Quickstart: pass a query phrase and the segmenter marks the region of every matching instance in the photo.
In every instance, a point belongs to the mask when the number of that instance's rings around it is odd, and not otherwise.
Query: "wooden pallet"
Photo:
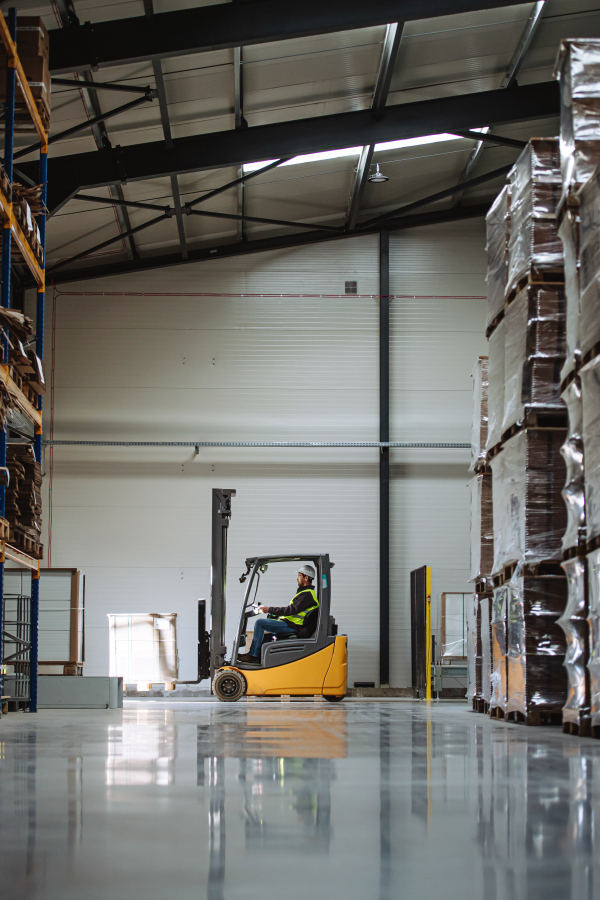
[[[563,551],[562,557],[564,562],[577,557],[584,558],[587,552],[587,544],[585,539],[585,535],[580,535],[577,545]]]
[[[582,356],[580,366],[581,367],[585,365],[593,360],[600,355],[600,342],[597,342]]]
[[[490,718],[504,720],[505,718],[505,714],[503,710],[499,707],[489,707],[489,714]]]
[[[495,445],[487,451],[486,460],[486,465],[491,469],[490,464],[493,459],[502,451],[503,445],[501,441]]]
[[[486,474],[492,474],[491,467],[488,465],[487,460],[478,460],[473,468],[473,472],[475,475]]]
[[[542,287],[546,285],[564,285],[564,267],[543,270],[532,267],[529,272],[520,278],[517,282],[516,286],[508,290],[506,294],[505,305],[505,309],[511,304],[518,294],[528,286],[535,287]]]
[[[475,580],[475,593],[479,595],[491,595],[493,587],[492,576],[481,576]]]
[[[545,575],[564,576],[564,572],[559,561],[553,560],[545,560],[537,563],[521,563],[521,570],[520,574],[524,577],[540,577]],[[500,587],[511,580],[519,564],[519,561],[514,561],[503,566],[502,570],[494,574],[492,577],[494,588]]]
[[[592,552],[600,547],[600,535],[588,539],[586,543],[586,554]]]
[[[588,737],[592,736],[591,721],[588,717],[581,719],[580,723],[568,722],[563,722],[562,729],[563,733],[581,737]]]
[[[0,516],[0,540],[10,541],[10,534],[11,534],[9,522],[4,518]]]
[[[12,528],[10,542],[15,548],[20,550],[36,559],[40,560],[44,558],[44,549],[43,545],[24,532]]]
[[[502,434],[502,444],[522,431],[529,429],[536,430],[562,430],[568,428],[568,414],[567,410],[548,409],[542,409],[530,407],[525,407],[525,415],[523,420],[512,425]]]
[[[35,127],[28,109],[18,90],[15,100],[15,132],[21,133],[35,131]],[[43,100],[34,98],[34,102],[43,125],[47,133],[50,129],[50,111]]]
[[[505,314],[504,307],[496,316],[489,325],[486,329],[486,337],[489,341],[489,338],[504,317]]]
[[[574,359],[574,368],[565,378],[561,383],[560,388],[560,394],[562,395],[566,389],[570,386],[575,379],[579,377],[579,372],[581,365],[581,360],[579,356]]]

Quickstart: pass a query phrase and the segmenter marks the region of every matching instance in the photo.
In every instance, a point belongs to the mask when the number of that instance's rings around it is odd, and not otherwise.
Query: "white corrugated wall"
[[[486,300],[486,284],[485,233],[483,219],[428,227],[397,233],[390,236],[390,291],[396,296],[391,305],[391,441],[469,442],[471,417],[471,371],[478,355],[486,355],[485,324]],[[442,591],[469,591],[469,494],[467,489],[470,454],[468,450],[391,451],[391,684],[401,686],[411,683],[410,640],[410,571],[425,564],[432,567],[433,629],[440,641],[440,600]]]
[[[184,440],[378,440],[378,299],[378,236],[366,236],[315,246],[219,260],[71,285],[56,296],[54,428],[55,439]],[[87,574],[86,674],[105,674],[108,666],[108,613],[177,612],[182,679],[195,676],[196,599],[209,596],[210,534],[210,491],[213,486],[237,489],[230,531],[228,633],[235,627],[242,590],[238,580],[246,556],[263,552],[329,552],[334,562],[334,614],[350,639],[350,680],[378,681],[379,547],[378,451],[350,449],[219,449],[184,450],[69,447],[54,449],[51,565],[80,567]],[[475,356],[485,352],[483,300],[441,298],[485,295],[483,223],[469,222],[398,233],[391,237],[391,292],[402,296],[391,303],[392,440],[470,441],[470,373]],[[442,591],[468,590],[468,451],[393,451],[392,456],[392,499],[391,684],[402,687],[410,684],[409,570],[425,563],[432,566],[435,609]],[[46,364],[50,368],[52,331],[50,301],[48,305]],[[358,296],[344,295],[344,282],[357,281]],[[45,405],[45,434],[50,426],[49,396]]]
[[[378,253],[377,235],[347,241],[198,264],[70,286],[56,296],[54,439],[195,440],[378,440],[378,300]],[[350,679],[378,680],[378,455],[376,450],[242,449],[163,450],[67,448],[54,449],[51,560],[53,566],[76,565],[86,573],[86,674],[104,674],[108,665],[108,613],[177,612],[182,679],[195,677],[196,600],[209,595],[211,487],[236,488],[230,532],[228,634],[235,627],[242,591],[238,579],[245,557],[259,553],[329,552],[334,562],[333,612],[351,642]],[[287,603],[295,591],[293,577],[277,602]],[[358,296],[344,295],[346,280],[358,281]],[[52,331],[48,318],[46,360],[50,364]],[[310,296],[267,297],[257,294],[301,294]]]

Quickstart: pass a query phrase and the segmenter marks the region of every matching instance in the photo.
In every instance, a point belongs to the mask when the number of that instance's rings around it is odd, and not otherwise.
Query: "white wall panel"
[[[471,390],[470,372],[478,355],[486,353],[485,322],[485,297],[485,236],[482,221],[475,221],[416,229],[390,236],[390,291],[396,295],[406,295],[393,300],[391,310],[391,439],[442,442],[470,442]],[[433,631],[440,637],[440,598],[443,591],[469,591],[469,497],[467,492],[469,451],[412,451],[409,463],[402,451],[392,451],[391,484],[391,684],[401,686],[410,684],[410,570],[429,564],[432,570]],[[439,455],[446,452],[448,463]]]
[[[360,294],[378,294],[378,237],[370,236],[329,245],[191,265],[146,274],[86,283],[57,295],[54,438],[157,440],[263,439],[378,440],[378,301],[370,297],[344,296],[344,280],[357,280]],[[333,577],[333,613],[351,641],[350,680],[378,680],[378,471],[376,451],[272,451],[203,451],[194,461],[193,450],[54,448],[51,565],[78,565],[86,574],[86,675],[108,672],[108,613],[177,613],[181,679],[195,677],[196,599],[209,596],[211,487],[236,488],[230,532],[228,633],[230,642],[243,591],[238,579],[245,557],[256,553],[329,552],[336,565]],[[209,294],[343,294],[339,297],[205,297]],[[278,602],[284,604],[294,595],[294,578],[282,587]],[[50,328],[45,358],[51,359]]]

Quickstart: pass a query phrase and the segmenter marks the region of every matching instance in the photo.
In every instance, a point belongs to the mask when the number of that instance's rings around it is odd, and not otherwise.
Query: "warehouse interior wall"
[[[390,290],[393,295],[390,318],[390,437],[391,441],[469,442],[472,413],[471,372],[478,355],[488,355],[485,336],[486,282],[485,222],[480,218],[464,222],[413,229],[390,235]],[[392,450],[390,471],[390,592],[390,677],[392,685],[408,685],[411,681],[410,644],[410,571],[424,565],[431,566],[432,630],[441,648],[441,593],[446,592],[469,592],[474,588],[469,584],[470,522],[470,499],[468,490],[470,454],[466,449],[426,449],[418,450]]]
[[[378,441],[379,382],[378,235],[370,235],[322,244],[95,280],[58,288],[48,300],[46,367],[55,388],[45,401],[44,438],[83,440]],[[236,488],[229,538],[227,639],[230,647],[244,588],[238,581],[246,557],[261,553],[329,552],[334,563],[332,612],[349,639],[349,682],[379,680],[379,470],[377,449],[295,448],[179,448],[67,447],[44,450],[46,566],[77,566],[86,573],[86,675],[108,674],[109,658],[108,614],[176,613],[181,680],[196,677],[196,600],[210,597],[210,488]],[[475,356],[485,352],[483,299],[485,264],[483,223],[475,221],[391,235],[391,288],[399,296],[391,305],[391,440],[469,441],[471,413],[470,373]],[[391,685],[410,685],[409,571],[422,564],[431,565],[437,611],[441,592],[468,590],[469,523],[467,450],[392,451],[392,502]],[[286,604],[295,590],[292,582],[277,600]],[[345,281],[356,281],[356,294],[345,294]]]

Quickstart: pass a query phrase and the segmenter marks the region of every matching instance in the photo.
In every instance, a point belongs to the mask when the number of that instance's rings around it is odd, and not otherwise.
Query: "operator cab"
[[[319,607],[307,615],[303,628],[296,635],[268,635],[261,652],[261,668],[271,668],[293,662],[313,654],[334,643],[337,630],[335,620],[330,614],[331,588],[331,570],[334,564],[330,562],[328,554],[309,554],[294,556],[263,556],[246,559],[246,571],[240,578],[241,583],[248,581],[230,664],[239,668],[255,668],[238,661],[239,654],[245,645],[248,620],[257,615],[259,606],[284,606],[294,588],[294,579],[299,567],[307,563],[314,565],[316,576],[313,586],[319,602]]]

